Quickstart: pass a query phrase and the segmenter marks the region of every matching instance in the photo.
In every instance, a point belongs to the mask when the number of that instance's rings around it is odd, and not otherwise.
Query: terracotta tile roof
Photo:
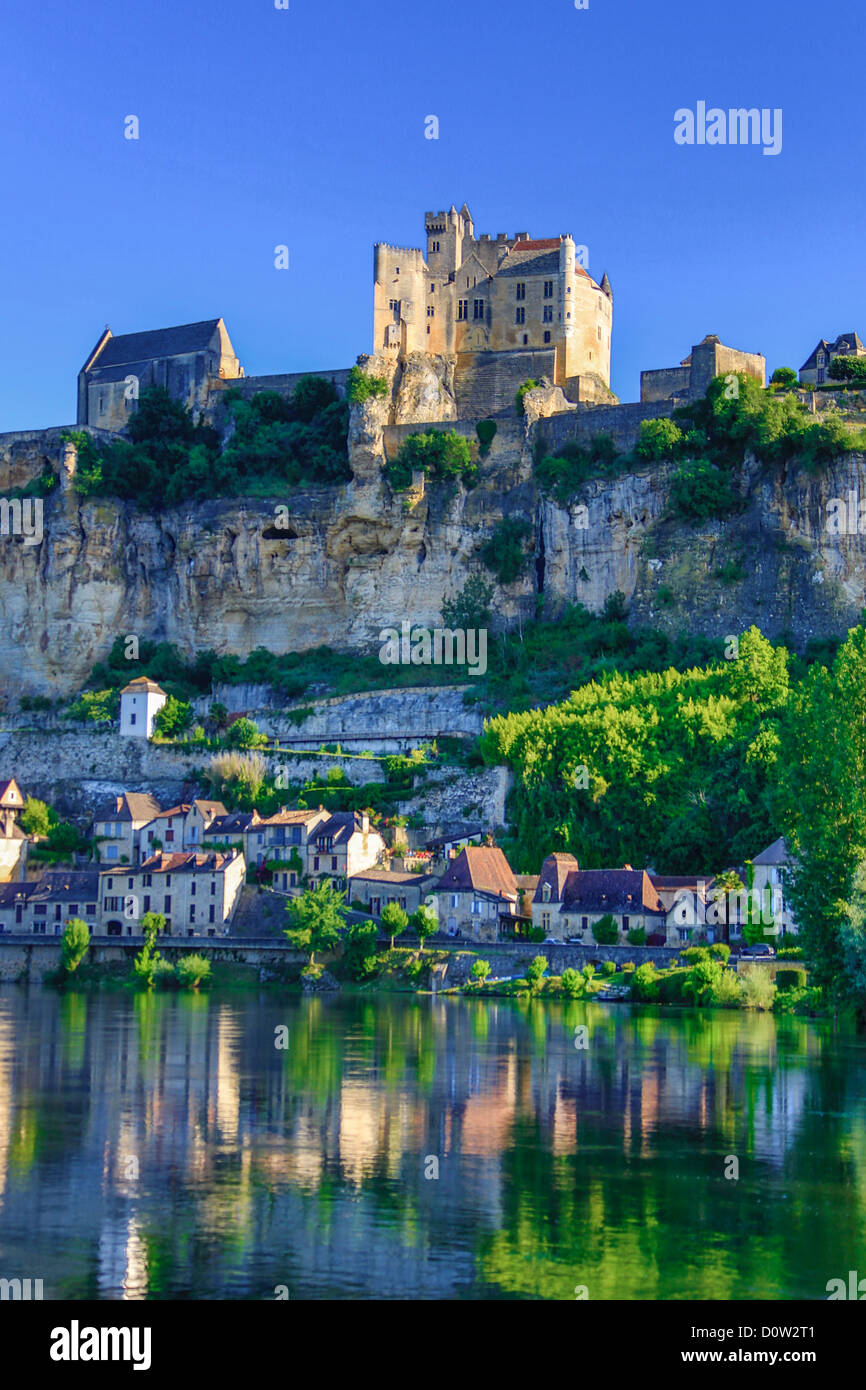
[[[304,824],[321,815],[321,811],[306,809],[284,809],[271,816],[260,820],[261,825],[271,826]]]
[[[165,695],[166,693],[158,684],[147,677],[137,677],[121,690],[121,694],[133,693],[131,694],[155,693]]]
[[[467,891],[484,892],[514,900],[517,896],[517,886],[515,877],[502,850],[494,846],[468,846],[462,850],[459,856],[449,867],[439,882],[439,891]]]
[[[561,237],[522,241],[516,243],[512,249],[515,251],[538,251],[554,249],[558,249],[561,244]]]
[[[125,870],[132,873],[164,873],[205,871],[218,872],[233,860],[231,855],[214,852],[201,854],[194,852],[181,852],[169,854],[160,852],[143,861],[137,870],[127,870],[126,865],[120,870],[115,868],[102,872],[123,878]]]

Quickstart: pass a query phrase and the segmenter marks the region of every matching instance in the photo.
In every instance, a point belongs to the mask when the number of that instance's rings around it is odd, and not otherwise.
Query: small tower
[[[166,703],[167,695],[158,684],[146,677],[139,677],[130,682],[121,692],[120,723],[120,735],[149,739],[152,735],[154,720],[157,713]]]

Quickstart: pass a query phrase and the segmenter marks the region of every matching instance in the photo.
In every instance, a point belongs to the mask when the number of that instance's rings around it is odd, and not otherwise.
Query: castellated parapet
[[[374,259],[374,352],[421,352],[455,357],[457,398],[472,406],[483,397],[490,413],[508,407],[528,372],[547,375],[573,401],[609,400],[612,292],[606,275],[599,285],[579,262],[576,245],[570,234],[534,241],[527,232],[476,236],[467,204],[460,209],[425,213],[426,250],[376,245]]]

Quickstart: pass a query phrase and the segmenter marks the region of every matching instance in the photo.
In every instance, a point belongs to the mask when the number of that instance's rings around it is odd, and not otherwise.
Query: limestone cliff
[[[749,460],[738,483],[749,504],[735,520],[692,528],[665,519],[670,471],[663,465],[585,485],[585,514],[541,498],[533,481],[532,450],[536,432],[549,428],[544,401],[532,401],[528,419],[502,418],[473,490],[428,485],[423,495],[393,496],[381,475],[385,454],[420,420],[454,421],[453,359],[416,357],[399,367],[393,357],[365,359],[366,370],[387,377],[390,391],[352,410],[349,442],[353,481],[341,487],[303,489],[273,500],[221,499],[145,515],[126,503],[77,498],[63,464],[59,430],[0,436],[0,496],[52,468],[62,482],[44,503],[44,537],[39,545],[0,534],[0,679],[4,693],[70,694],[81,687],[94,661],[104,657],[118,633],[172,641],[188,652],[204,648],[244,656],[260,645],[277,652],[324,644],[372,649],[382,627],[438,622],[443,600],[459,591],[479,561],[478,550],[504,515],[530,519],[536,534],[535,562],[521,579],[496,595],[496,624],[534,613],[539,588],[551,604],[578,600],[597,610],[615,589],[627,595],[634,617],[676,631],[686,626],[722,636],[756,622],[768,633],[838,633],[858,619],[866,598],[866,552],[861,535],[830,536],[825,529],[829,498],[866,497],[866,459],[847,456],[816,476],[792,468],[769,475]],[[581,409],[558,414],[559,435],[588,418]],[[275,527],[275,506],[289,505],[290,528]],[[454,426],[475,440],[474,422],[455,422]]]

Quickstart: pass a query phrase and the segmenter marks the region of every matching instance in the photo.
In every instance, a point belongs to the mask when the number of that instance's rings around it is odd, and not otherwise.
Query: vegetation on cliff
[[[334,484],[351,478],[347,455],[348,404],[338,399],[335,387],[322,377],[304,376],[297,384],[290,400],[275,392],[258,392],[247,400],[238,387],[225,391],[221,404],[227,417],[224,443],[217,429],[193,420],[191,414],[161,387],[144,389],[123,437],[107,443],[96,442],[86,431],[70,432],[67,437],[76,444],[79,455],[74,487],[82,496],[112,496],[136,502],[142,509],[158,509],[185,501],[235,495],[284,495],[286,488],[302,484]]]
[[[384,473],[394,493],[404,491],[411,486],[414,473],[421,473],[427,480],[461,482],[467,487],[472,487],[477,480],[478,469],[473,457],[473,444],[457,431],[429,430],[410,434],[404,441],[394,459],[386,462]]]

